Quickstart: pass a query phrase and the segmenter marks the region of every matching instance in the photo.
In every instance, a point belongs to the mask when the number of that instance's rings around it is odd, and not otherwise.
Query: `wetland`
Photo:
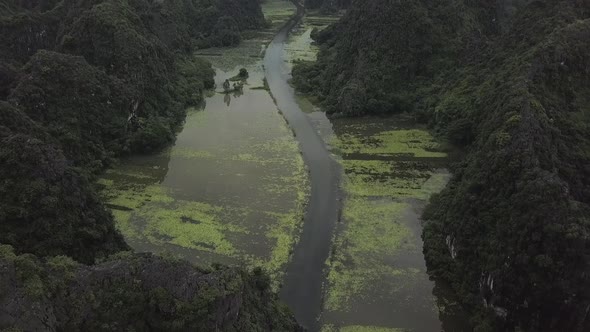
[[[420,214],[430,195],[441,190],[448,180],[447,155],[427,130],[403,115],[388,118],[328,119],[309,97],[295,92],[289,83],[292,66],[299,61],[313,61],[319,51],[310,37],[314,28],[321,29],[337,20],[338,16],[324,16],[313,12],[304,14],[303,10],[283,1],[267,1],[262,8],[269,23],[268,29],[254,33],[237,47],[199,50],[195,55],[211,62],[215,71],[216,91],[209,91],[201,106],[190,109],[174,144],[159,153],[126,158],[101,178],[102,193],[128,243],[137,251],[164,253],[204,265],[217,263],[263,268],[270,274],[273,286],[293,311],[299,322],[313,331],[432,331],[440,328],[437,303],[433,293],[434,283],[428,279],[422,253]],[[241,91],[222,93],[222,83],[236,75],[244,67],[249,74]]]

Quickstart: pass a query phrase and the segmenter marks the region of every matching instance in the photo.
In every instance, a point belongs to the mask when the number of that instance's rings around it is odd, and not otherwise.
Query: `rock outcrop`
[[[15,255],[9,246],[0,246],[0,330],[10,328],[26,331],[156,331],[302,331],[286,308],[280,305],[276,297],[269,289],[269,278],[258,272],[247,272],[231,268],[220,268],[212,270],[199,269],[186,262],[144,254],[121,253],[100,264],[89,266],[79,264],[64,256],[59,256],[41,260],[31,255]]]

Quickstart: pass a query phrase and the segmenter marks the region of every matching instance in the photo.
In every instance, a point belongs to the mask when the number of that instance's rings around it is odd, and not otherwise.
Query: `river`
[[[311,121],[301,110],[295,98],[294,89],[287,83],[291,73],[285,62],[285,43],[291,30],[303,15],[303,10],[299,7],[297,16],[278,33],[267,49],[264,61],[267,80],[278,107],[283,113],[298,140],[306,164],[310,171],[311,189],[310,199],[304,222],[303,230],[288,268],[281,293],[282,297],[294,312],[299,322],[313,331],[318,329],[316,318],[321,309],[325,262],[329,256],[331,245],[330,241],[340,209],[339,198],[339,179],[340,173],[338,165],[332,157],[323,140],[312,125]]]
[[[303,96],[297,95],[289,83],[292,62],[299,59],[313,60],[316,51],[309,36],[312,28],[324,26],[335,19],[305,14],[303,9],[281,0],[267,0],[263,6],[265,15],[272,24],[235,48],[203,50],[195,55],[209,60],[215,69],[217,86],[245,67],[250,74],[242,93],[227,94],[212,92],[202,106],[188,111],[186,121],[173,146],[157,154],[127,158],[101,178],[104,195],[116,218],[118,226],[133,249],[177,256],[202,265],[221,263],[248,267],[261,266],[269,272],[275,288],[293,311],[299,322],[311,331],[374,332],[455,330],[448,311],[454,304],[443,296],[435,297],[432,290],[444,295],[444,287],[435,289],[426,272],[422,251],[420,214],[430,195],[441,190],[450,176],[445,169],[447,155],[428,132],[405,115],[385,119],[375,118],[329,120]]]

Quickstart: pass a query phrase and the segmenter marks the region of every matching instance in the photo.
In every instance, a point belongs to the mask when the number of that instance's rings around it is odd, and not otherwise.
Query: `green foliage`
[[[16,254],[14,253],[14,249],[12,246],[8,245],[0,245],[0,259],[2,259],[13,262],[16,257]]]
[[[24,332],[23,330],[15,327],[11,327],[9,328],[8,328],[0,330],[2,332]]]
[[[229,78],[230,81],[242,81],[246,80],[249,76],[247,69],[243,68],[241,68],[236,76]]]
[[[60,150],[52,145],[26,135],[16,134],[3,139],[0,148],[0,177],[4,180],[0,190],[0,242],[13,245],[20,252],[30,252],[42,255],[68,255],[82,262],[91,263],[97,257],[126,247],[122,238],[115,229],[111,215],[106,211],[93,191],[89,182],[75,169],[69,165]]]
[[[38,121],[31,113],[62,113],[73,119],[68,127],[52,124],[51,134],[74,145],[65,144],[64,153],[79,165],[94,171],[108,165],[112,157],[124,153],[159,148],[171,141],[170,135],[158,140],[153,139],[153,125],[148,129],[143,139],[141,127],[128,126],[127,119],[131,113],[145,121],[166,118],[167,131],[174,132],[183,121],[186,106],[198,104],[201,100],[201,90],[213,87],[213,70],[200,59],[193,59],[190,53],[194,47],[235,45],[239,41],[241,31],[262,26],[264,20],[257,0],[238,1],[234,0],[114,1],[89,1],[69,0],[63,5],[47,3],[23,8],[21,15],[9,16],[0,21],[0,45],[13,45],[2,49],[10,62],[0,64],[0,71],[6,74],[0,82],[0,93],[4,94],[17,78],[13,73],[13,62],[25,62],[28,57],[43,49],[82,56],[83,58],[73,58],[50,52],[36,54],[25,68],[28,78],[12,98],[27,108],[26,112]],[[74,100],[60,91],[70,90],[81,95]],[[135,142],[148,141],[149,145],[129,144],[130,137]],[[85,121],[100,125],[88,131]],[[36,98],[27,103],[25,96],[29,92]],[[47,79],[55,76],[61,77],[53,83]],[[62,114],[57,115],[49,121],[59,121]],[[81,118],[82,113],[89,119]]]
[[[67,280],[73,279],[75,275],[74,273],[75,269],[81,265],[75,261],[71,258],[67,256],[55,256],[47,259],[47,265],[50,269],[59,273]]]
[[[253,273],[220,266],[213,271],[203,271],[185,262],[157,257],[147,254],[135,254],[130,253],[110,258],[103,263],[90,267],[78,264],[65,257],[52,257],[43,262],[30,255],[12,256],[8,258],[0,255],[0,278],[12,292],[0,298],[0,305],[12,303],[3,314],[9,315],[30,310],[35,307],[46,305],[57,318],[46,322],[45,328],[55,330],[114,331],[144,330],[177,331],[197,330],[202,331],[298,331],[299,327],[289,312],[279,304],[276,295],[271,292],[267,284],[261,284],[260,280],[269,280],[268,276],[260,271]],[[28,330],[27,321],[17,319],[14,327]],[[44,312],[39,313],[33,312],[27,316],[36,319],[45,319]],[[10,247],[0,246],[0,252],[11,252]],[[5,325],[4,316],[0,320],[0,326]],[[52,302],[43,302],[50,298]],[[13,273],[17,278],[10,278]],[[21,289],[25,296],[20,295]]]
[[[330,13],[335,11],[341,8],[345,8],[349,6],[352,0],[304,0],[305,7],[311,9],[315,9],[319,8],[324,13]]]
[[[38,298],[45,295],[45,287],[41,279],[42,268],[37,258],[34,255],[28,254],[15,257],[14,261],[16,272],[16,277],[19,283],[23,285],[24,290],[27,295],[34,298]]]
[[[192,57],[188,57],[177,60],[176,64],[180,76],[176,83],[176,90],[180,100],[185,100],[185,107],[198,105],[203,99],[203,94],[204,90],[213,89],[215,84],[213,79],[214,71],[211,66],[211,64],[200,58]]]
[[[83,58],[41,50],[33,56],[23,70],[24,76],[10,96],[11,102],[19,107],[36,123],[44,127],[48,133],[58,141],[66,157],[74,161],[76,166],[83,166],[93,172],[104,168],[115,154],[119,154],[124,147],[124,141],[127,119],[126,100],[129,96],[125,89],[125,84],[109,77],[96,68],[89,65]],[[75,97],[71,98],[63,95],[65,91]]]
[[[237,44],[240,42],[240,36],[239,29],[236,21],[232,17],[226,16],[222,16],[217,23],[215,30],[219,31],[216,40],[212,41],[213,45],[225,46],[229,46]]]

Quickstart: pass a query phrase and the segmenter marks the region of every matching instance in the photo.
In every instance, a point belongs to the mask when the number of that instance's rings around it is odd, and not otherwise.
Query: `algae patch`
[[[440,168],[446,158],[446,153],[441,151],[436,141],[427,131],[401,124],[399,119],[365,119],[361,120],[341,119],[333,120],[334,134],[330,140],[332,150],[337,156],[344,169],[343,186],[346,197],[343,204],[342,221],[334,237],[332,253],[328,261],[328,282],[323,317],[324,331],[405,331],[400,328],[401,318],[409,312],[422,311],[427,320],[431,320],[434,327],[438,322],[432,295],[432,287],[426,275],[423,259],[418,206],[422,206],[432,194],[442,189],[448,180],[448,173]],[[379,327],[362,325],[370,314],[379,317]]]
[[[434,139],[428,132],[418,129],[403,129],[399,130],[392,130],[386,131],[367,137],[361,137],[351,134],[344,134],[338,137],[338,141],[334,145],[343,153],[348,154],[359,153],[357,154],[389,155],[393,156],[408,155],[412,157],[419,158],[429,157],[440,158],[446,157],[446,153],[437,150],[438,145]]]
[[[203,57],[211,61],[216,72],[217,85],[236,74],[244,66],[249,73],[242,94],[211,94],[205,99],[202,108],[189,110],[184,125],[173,146],[158,154],[128,158],[99,180],[105,201],[112,211],[118,226],[130,245],[139,251],[168,252],[199,264],[221,263],[263,267],[271,276],[273,287],[278,288],[293,247],[298,239],[309,192],[308,174],[296,141],[268,92],[251,88],[263,82],[262,61],[265,47],[275,33],[274,24],[283,23],[295,12],[295,7],[287,1],[269,0],[263,6],[263,10],[274,23],[266,31],[256,32],[238,47],[201,50],[196,56]]]

